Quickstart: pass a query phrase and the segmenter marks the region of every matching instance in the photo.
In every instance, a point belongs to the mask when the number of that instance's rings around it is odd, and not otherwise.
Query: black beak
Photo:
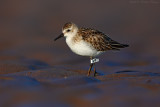
[[[62,34],[64,33],[61,34],[56,38],[53,40],[55,41],[60,38],[65,36]]]

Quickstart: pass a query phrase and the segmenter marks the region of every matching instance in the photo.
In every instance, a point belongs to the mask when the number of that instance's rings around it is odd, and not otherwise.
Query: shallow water
[[[56,0],[38,1],[40,0],[25,1],[21,0],[15,1],[8,0],[0,3],[0,49],[0,107],[51,107],[56,106],[60,107],[85,106],[93,106],[124,107],[151,107],[149,106],[159,107],[160,91],[160,53],[159,49],[160,41],[160,23],[159,18],[160,2],[158,1],[125,0],[121,1],[82,1],[75,1],[71,0],[66,2]],[[129,48],[122,49],[121,51],[110,51],[100,56],[100,62],[96,64],[96,69],[99,74],[97,77],[93,77],[93,72],[90,77],[86,76],[89,65],[89,58],[76,55],[72,53],[66,44],[64,38],[54,43],[53,39],[60,34],[62,25],[68,21],[72,21],[82,27],[84,26],[98,29],[103,32],[110,35],[111,38],[120,42],[130,44]]]

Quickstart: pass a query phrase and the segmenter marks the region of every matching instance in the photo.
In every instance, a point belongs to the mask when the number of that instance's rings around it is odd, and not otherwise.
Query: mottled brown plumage
[[[79,28],[78,35],[83,37],[82,38],[82,39],[87,42],[91,44],[97,51],[101,51],[114,50],[119,50],[119,48],[123,48],[129,46],[125,44],[121,44],[113,40],[103,33],[97,30],[89,28]]]
[[[71,22],[69,22],[65,24],[62,29],[64,30],[65,29],[69,28],[74,24]]]

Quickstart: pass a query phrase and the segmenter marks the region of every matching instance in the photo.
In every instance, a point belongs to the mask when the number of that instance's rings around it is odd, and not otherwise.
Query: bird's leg
[[[87,76],[89,76],[92,68],[93,67],[93,63],[91,63],[90,66],[90,68],[89,68]],[[90,57],[90,60],[92,60],[92,57]]]
[[[87,76],[89,76],[92,68],[93,64],[90,64],[90,68],[89,68]]]
[[[94,78],[96,76],[97,72],[96,71],[96,67],[94,62]]]

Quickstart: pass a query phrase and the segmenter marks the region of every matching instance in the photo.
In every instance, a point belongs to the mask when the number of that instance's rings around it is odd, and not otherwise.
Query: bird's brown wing
[[[92,29],[88,28],[81,28],[78,33],[82,36],[83,40],[89,43],[91,43],[91,44],[96,50],[100,51],[115,50],[119,50],[119,48],[123,48],[128,46],[127,45],[121,44],[113,40],[103,33],[97,30]]]

